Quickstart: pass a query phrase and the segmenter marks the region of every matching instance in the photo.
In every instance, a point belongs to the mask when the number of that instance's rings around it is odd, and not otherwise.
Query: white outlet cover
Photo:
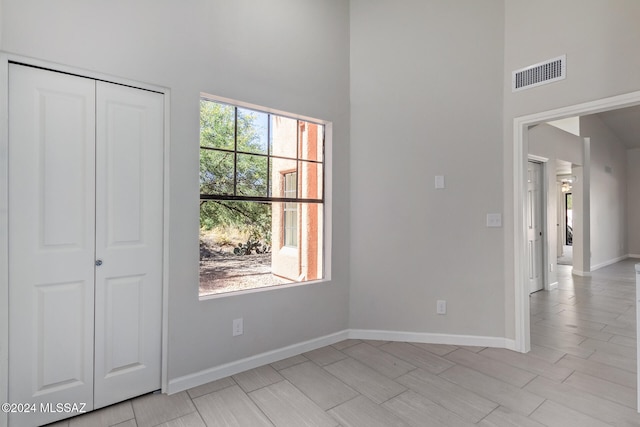
[[[486,219],[486,226],[489,227],[502,227],[502,217],[501,213],[488,213]]]
[[[232,335],[234,336],[238,336],[243,334],[243,320],[244,319],[240,318],[239,319],[235,319],[233,320],[233,324]]]

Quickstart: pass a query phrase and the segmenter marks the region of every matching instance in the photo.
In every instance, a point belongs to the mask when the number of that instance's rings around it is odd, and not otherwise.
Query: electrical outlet
[[[446,300],[437,300],[437,314],[446,314]]]
[[[238,336],[243,334],[243,318],[233,319],[233,326],[232,335],[234,336]]]

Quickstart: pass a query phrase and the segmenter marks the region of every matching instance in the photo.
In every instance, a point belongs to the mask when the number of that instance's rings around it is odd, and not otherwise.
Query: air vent
[[[566,78],[566,54],[556,58],[540,63],[529,66],[512,72],[512,91],[514,92],[561,80]]]

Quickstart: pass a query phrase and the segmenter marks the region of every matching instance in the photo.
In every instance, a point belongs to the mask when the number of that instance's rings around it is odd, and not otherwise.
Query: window
[[[323,278],[324,136],[325,129],[323,124],[236,105],[204,97],[200,101],[200,296],[240,290],[314,280]]]

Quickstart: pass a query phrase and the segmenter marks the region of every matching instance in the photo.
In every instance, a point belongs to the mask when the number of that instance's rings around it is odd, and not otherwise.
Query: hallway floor
[[[640,416],[636,411],[635,264],[639,260],[627,260],[597,271],[589,278],[571,276],[571,266],[558,266],[559,286],[558,290],[537,292],[531,296],[532,351],[527,354],[492,348],[372,341],[348,340],[169,396],[156,394],[141,397],[52,425],[57,427],[96,426],[142,427],[267,426],[457,426],[635,426],[640,425]]]

